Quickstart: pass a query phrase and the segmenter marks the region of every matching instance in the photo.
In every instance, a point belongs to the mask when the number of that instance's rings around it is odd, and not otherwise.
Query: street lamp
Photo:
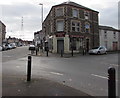
[[[38,4],[41,5],[41,24],[43,21],[43,4],[41,3]]]

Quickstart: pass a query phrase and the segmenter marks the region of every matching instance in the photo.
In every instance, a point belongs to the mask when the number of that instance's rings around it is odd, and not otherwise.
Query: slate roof
[[[54,5],[56,6],[65,5],[69,5],[82,8],[85,9],[97,12],[100,13],[97,11],[93,10],[89,8],[76,3],[75,2],[67,1],[68,2],[64,2],[58,5]]]
[[[99,29],[108,30],[115,31],[118,30],[114,28],[109,26],[101,26],[100,24]]]

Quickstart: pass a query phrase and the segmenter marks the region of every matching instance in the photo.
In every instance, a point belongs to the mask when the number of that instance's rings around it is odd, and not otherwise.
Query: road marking
[[[16,66],[16,68],[20,68],[20,66]]]
[[[52,74],[63,76],[63,74],[55,72],[49,72]]]
[[[93,76],[106,79],[108,80],[108,77],[100,76],[101,75],[90,74]],[[117,78],[116,81],[117,82],[118,82]]]
[[[118,67],[120,65],[116,64],[111,64],[109,65]]]
[[[108,77],[100,76],[101,75],[90,74],[93,76],[101,78],[108,79]]]
[[[5,57],[13,57],[11,56],[2,56]]]

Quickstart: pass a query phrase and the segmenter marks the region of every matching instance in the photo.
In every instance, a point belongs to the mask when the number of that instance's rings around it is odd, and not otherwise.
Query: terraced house
[[[2,45],[4,40],[5,40],[6,31],[6,27],[4,23],[1,21],[0,22],[0,45]]]
[[[83,48],[87,50],[87,51],[91,48],[99,45],[99,34],[98,17],[98,13],[100,13],[89,8],[83,6],[73,2],[68,1],[70,2],[65,2],[61,4],[53,6],[50,11],[43,23],[42,31],[45,33],[45,39],[48,43],[49,47],[49,50],[53,52],[54,53],[60,53],[62,49],[65,52],[63,53],[67,53],[71,52],[71,49],[75,50],[73,51],[78,51],[78,52],[82,50]]]

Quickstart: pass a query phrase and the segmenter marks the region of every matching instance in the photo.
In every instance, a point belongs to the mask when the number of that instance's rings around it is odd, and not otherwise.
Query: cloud
[[[100,18],[99,16],[100,24],[107,25],[117,28],[118,26],[118,8],[116,3],[115,5],[110,7],[111,6],[108,7],[99,9],[99,13],[100,12],[99,14]]]
[[[20,4],[10,5],[3,5],[2,8],[2,19],[5,24],[6,24],[7,30],[9,33],[9,34],[13,36],[18,34],[17,32],[18,30],[18,32],[21,31],[22,23],[22,16],[23,18],[23,29],[26,33],[29,33],[25,31],[28,31],[28,29],[30,34],[33,34],[36,30],[40,30],[41,24],[40,10],[39,5],[37,6],[32,5],[34,4],[26,3],[18,3]],[[14,31],[15,32],[11,34],[10,31]]]
[[[23,18],[23,27],[24,35],[26,35],[25,38],[29,38],[27,39],[33,38],[33,33],[41,29],[41,5],[40,7],[39,3],[43,3],[44,15],[44,19],[45,19],[49,12],[52,6],[55,5],[62,3],[68,0],[1,0],[0,3],[3,4],[0,8],[0,13],[2,13],[2,17],[1,15],[0,17],[5,24],[6,25],[8,34],[7,35],[15,36],[20,36],[22,20],[22,16]],[[86,0],[75,0],[72,2],[75,2],[82,5],[97,11],[99,12],[99,23],[103,25],[108,25],[117,28],[118,26],[118,20],[119,18],[120,20],[120,14],[119,17],[118,19],[118,3],[119,0],[90,0],[92,1]],[[7,5],[5,5],[5,2],[7,2]],[[120,22],[119,23],[120,25]]]
[[[120,2],[119,0],[118,7],[118,28],[120,31]]]

